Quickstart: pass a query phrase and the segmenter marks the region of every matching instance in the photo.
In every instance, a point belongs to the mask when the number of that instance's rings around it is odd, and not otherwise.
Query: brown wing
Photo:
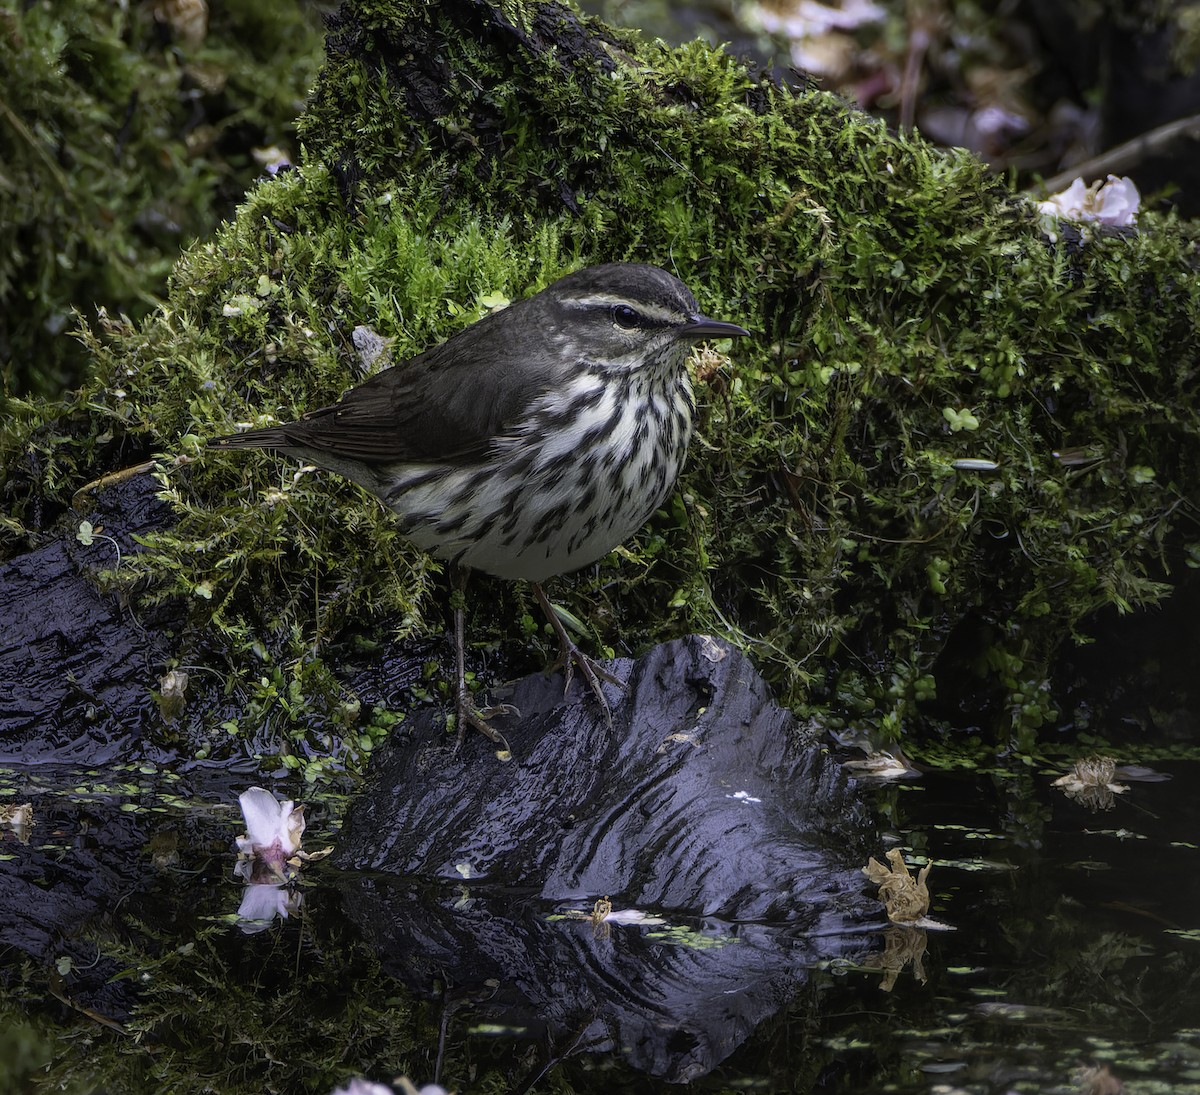
[[[304,447],[371,464],[411,461],[462,462],[482,457],[495,437],[514,427],[531,402],[546,391],[556,380],[555,358],[531,300],[490,315],[440,345],[380,373],[347,392],[339,403],[306,413],[299,421],[231,439],[229,447]]]

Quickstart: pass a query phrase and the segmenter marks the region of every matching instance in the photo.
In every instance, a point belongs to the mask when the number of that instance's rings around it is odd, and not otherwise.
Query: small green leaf
[[[951,432],[958,432],[962,430],[973,431],[979,428],[979,419],[968,410],[958,410],[948,406],[943,408],[943,416],[950,426]]]
[[[499,292],[495,292],[482,296],[479,303],[485,308],[489,310],[497,310],[506,307],[510,304],[510,299],[504,294]]]

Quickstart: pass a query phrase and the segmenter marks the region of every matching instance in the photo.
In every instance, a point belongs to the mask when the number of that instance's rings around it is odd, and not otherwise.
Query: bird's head
[[[558,280],[536,298],[544,305],[542,321],[554,327],[554,339],[564,357],[588,362],[592,366],[624,372],[654,366],[678,369],[696,341],[750,335],[743,326],[703,316],[692,293],[678,278],[651,264],[615,263],[588,267]]]

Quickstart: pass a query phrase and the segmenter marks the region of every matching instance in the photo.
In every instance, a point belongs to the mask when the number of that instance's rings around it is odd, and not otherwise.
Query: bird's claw
[[[607,725],[611,728],[612,722],[611,709],[602,687],[601,681],[626,689],[626,683],[589,657],[568,639],[560,636],[560,652],[557,658],[548,668],[548,674],[562,669],[565,678],[564,697],[569,692],[576,666],[596,698],[604,714]]]
[[[559,642],[559,655],[548,668],[549,674],[561,668],[565,677],[564,696],[569,690],[572,682],[574,669],[576,665],[600,704],[607,726],[612,727],[611,709],[601,686],[601,680],[619,687],[623,690],[627,687],[624,682],[583,653],[571,639],[540,584],[532,582],[532,587],[541,607]]]
[[[519,710],[511,704],[499,704],[479,709],[472,703],[469,695],[461,691],[456,700],[456,720],[457,732],[454,753],[459,751],[463,744],[468,726],[482,734],[506,753],[511,752],[508,742],[502,733],[490,725],[489,719],[505,716],[520,716]]]
[[[518,708],[513,705],[504,703],[490,706],[477,710],[478,716],[485,721],[497,717],[506,717],[510,716],[520,718],[520,712]]]

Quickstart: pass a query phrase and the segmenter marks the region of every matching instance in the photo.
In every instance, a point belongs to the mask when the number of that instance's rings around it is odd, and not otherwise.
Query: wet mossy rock
[[[558,585],[556,595],[616,653],[698,630],[742,643],[793,706],[897,735],[926,715],[994,714],[999,732],[1028,747],[1053,710],[1053,656],[1097,611],[1153,603],[1200,553],[1195,525],[1200,429],[1196,407],[1200,270],[1197,224],[1146,211],[1134,232],[1052,230],[972,156],[896,135],[824,92],[786,90],[700,43],[673,49],[606,28],[557,3],[348,2],[331,22],[327,62],[300,125],[305,163],[249,193],[235,220],[179,263],[169,305],[146,321],[93,340],[95,378],[61,408],[20,405],[4,433],[5,532],[12,551],[41,538],[74,489],[105,469],[150,453],[176,519],[104,579],[136,594],[137,605],[179,597],[190,609],[178,656],[223,646],[231,676],[277,675],[276,730],[302,736],[314,709],[336,710],[344,641],[440,632],[444,617],[432,564],[402,541],[381,506],[348,483],[270,458],[205,453],[201,439],[331,401],[360,376],[350,334],[361,323],[390,338],[397,361],[580,264],[630,258],[668,266],[695,290],[703,309],[760,331],[701,392],[700,431],[676,495],[628,548]],[[478,580],[470,634],[537,657],[540,643],[518,589]]]

